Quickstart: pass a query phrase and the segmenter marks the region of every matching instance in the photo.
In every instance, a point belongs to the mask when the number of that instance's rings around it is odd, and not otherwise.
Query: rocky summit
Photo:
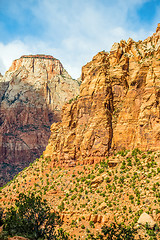
[[[17,173],[25,167],[37,157],[41,155],[47,144],[50,133],[50,125],[54,122],[61,121],[61,110],[64,103],[75,97],[79,94],[79,85],[77,81],[72,79],[71,77],[63,67],[60,61],[51,56],[43,55],[25,55],[13,62],[9,70],[5,73],[4,77],[0,76],[0,170],[0,185],[2,185],[13,177]]]
[[[142,41],[135,42],[130,37],[127,42],[123,40],[119,43],[114,43],[109,53],[105,52],[100,52],[88,63],[82,69],[82,83],[80,87],[80,95],[76,100],[68,103],[63,107],[62,122],[54,123],[51,128],[51,136],[48,145],[44,154],[45,157],[50,157],[55,164],[66,165],[72,166],[78,163],[95,163],[117,150],[138,148],[142,150],[159,150],[160,142],[160,70],[160,25],[159,23],[155,34]]]

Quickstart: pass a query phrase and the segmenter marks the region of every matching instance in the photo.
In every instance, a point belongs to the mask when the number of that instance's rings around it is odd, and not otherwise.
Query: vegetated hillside
[[[60,213],[61,217],[64,222],[62,228],[68,232],[75,239],[85,239],[88,234],[98,232],[104,224],[110,225],[111,222],[123,223],[128,226],[133,226],[137,227],[137,222],[140,215],[144,212],[148,213],[154,220],[158,227],[160,223],[160,161],[160,152],[142,152],[135,148],[133,151],[120,151],[105,159],[100,163],[89,165],[78,165],[72,168],[66,167],[54,167],[51,159],[42,157],[38,159],[26,169],[24,170],[1,190],[0,207],[7,208],[13,204],[19,193],[35,192],[43,196],[51,207]],[[155,234],[155,239],[159,239],[160,235],[157,231],[146,231],[145,227],[139,226],[138,233],[145,239],[149,239],[149,234]]]
[[[14,175],[20,171],[31,162],[41,155],[47,145],[50,134],[50,125],[54,122],[61,121],[61,111],[63,104],[79,94],[79,85],[77,81],[72,79],[71,77],[63,67],[60,61],[48,55],[31,55],[27,56],[23,56],[19,59],[15,60],[10,68],[2,78],[0,75],[0,186],[12,179]]]
[[[83,161],[92,163],[102,159],[115,150],[140,148],[142,150],[159,150],[160,148],[160,62],[160,23],[155,33],[150,37],[143,41],[136,42],[129,38],[127,42],[123,40],[119,43],[115,43],[109,53],[103,51],[99,53],[88,63],[82,69],[82,83],[80,87],[80,96],[75,100],[65,105],[63,109],[62,122],[54,123],[51,128],[51,136],[45,152],[45,157],[50,156],[53,162],[63,165],[73,165],[80,161]]]

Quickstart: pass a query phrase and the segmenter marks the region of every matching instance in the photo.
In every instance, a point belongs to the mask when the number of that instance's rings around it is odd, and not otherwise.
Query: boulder
[[[102,210],[106,208],[107,206],[107,205],[104,201],[98,208],[98,210]]]
[[[156,224],[156,223],[150,215],[144,212],[144,213],[141,214],[138,220],[138,224],[145,226],[146,226],[147,223],[148,227],[153,228]]]
[[[101,223],[104,225],[105,224],[110,220],[110,214],[109,213],[104,215],[103,215]]]
[[[91,217],[91,214],[87,214],[84,216],[86,221],[90,221]]]
[[[94,178],[91,182],[92,187],[93,186],[97,186],[96,185],[98,186],[98,184],[102,183],[104,180],[108,175],[106,173],[104,174],[103,174]]]
[[[98,215],[97,220],[98,223],[101,223],[102,221],[103,216],[102,215]]]
[[[97,222],[98,215],[91,215],[90,221],[91,221],[95,223]]]

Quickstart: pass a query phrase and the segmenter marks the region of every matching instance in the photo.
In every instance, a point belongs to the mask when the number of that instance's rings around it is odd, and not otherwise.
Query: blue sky
[[[0,0],[0,72],[4,73],[9,67],[14,59],[18,58],[24,54],[49,54],[59,59],[73,78],[79,77],[81,73],[81,67],[93,58],[92,57],[101,50],[109,51],[114,42],[118,42],[122,39],[126,40],[130,37],[137,41],[140,39],[142,40],[153,34],[156,30],[157,23],[160,22],[160,0],[74,0]]]

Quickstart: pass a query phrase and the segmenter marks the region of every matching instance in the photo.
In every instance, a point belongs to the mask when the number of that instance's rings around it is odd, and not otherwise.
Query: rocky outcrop
[[[77,81],[72,79],[63,67],[59,60],[56,59],[51,56],[39,55],[22,56],[20,59],[15,60],[10,68],[6,73],[4,77],[0,79],[0,166],[1,170],[0,181],[1,186],[6,181],[10,180],[13,174],[17,173],[21,170],[36,158],[41,155],[47,144],[50,133],[50,125],[54,122],[61,121],[61,109],[64,103],[75,97],[79,94],[79,86]]]
[[[109,53],[101,52],[96,55],[91,62],[87,63],[82,69],[82,83],[80,87],[80,95],[78,99],[65,105],[63,108],[62,122],[54,123],[51,128],[51,136],[47,147],[44,153],[45,157],[50,156],[52,160],[55,164],[59,164],[72,166],[77,163],[93,163],[101,160],[109,154],[109,152],[117,150],[139,148],[142,150],[152,149],[153,150],[158,150],[160,145],[160,80],[160,74],[159,70],[160,64],[160,29],[158,24],[156,32],[150,37],[143,41],[136,42],[129,38],[127,42],[123,40],[119,43],[115,43]]]
[[[80,94],[79,98],[72,102],[65,105],[63,108],[62,122],[56,123],[52,125],[51,130],[51,135],[49,143],[45,152],[45,156],[50,156],[56,162],[58,158],[61,163],[69,163],[69,165],[73,165],[76,159],[83,160],[84,158],[87,162],[88,157],[96,158],[100,158],[108,154],[109,149],[111,146],[112,134],[113,136],[111,121],[112,113],[113,109],[112,100],[113,95],[108,72],[109,70],[109,53],[100,53],[95,57],[94,57],[92,62],[88,63],[82,70],[82,83],[80,89]]]
[[[91,214],[83,214],[84,220],[85,218],[86,223],[89,222],[97,223],[102,225],[106,225],[105,224],[110,222],[110,224],[112,220],[113,222],[114,216],[114,215],[109,212],[104,215],[93,214],[89,213]],[[69,214],[62,214],[61,216],[61,220],[66,223],[71,224],[72,224],[73,221],[78,222],[79,218],[81,219],[82,215],[80,214],[76,214],[73,213]]]

